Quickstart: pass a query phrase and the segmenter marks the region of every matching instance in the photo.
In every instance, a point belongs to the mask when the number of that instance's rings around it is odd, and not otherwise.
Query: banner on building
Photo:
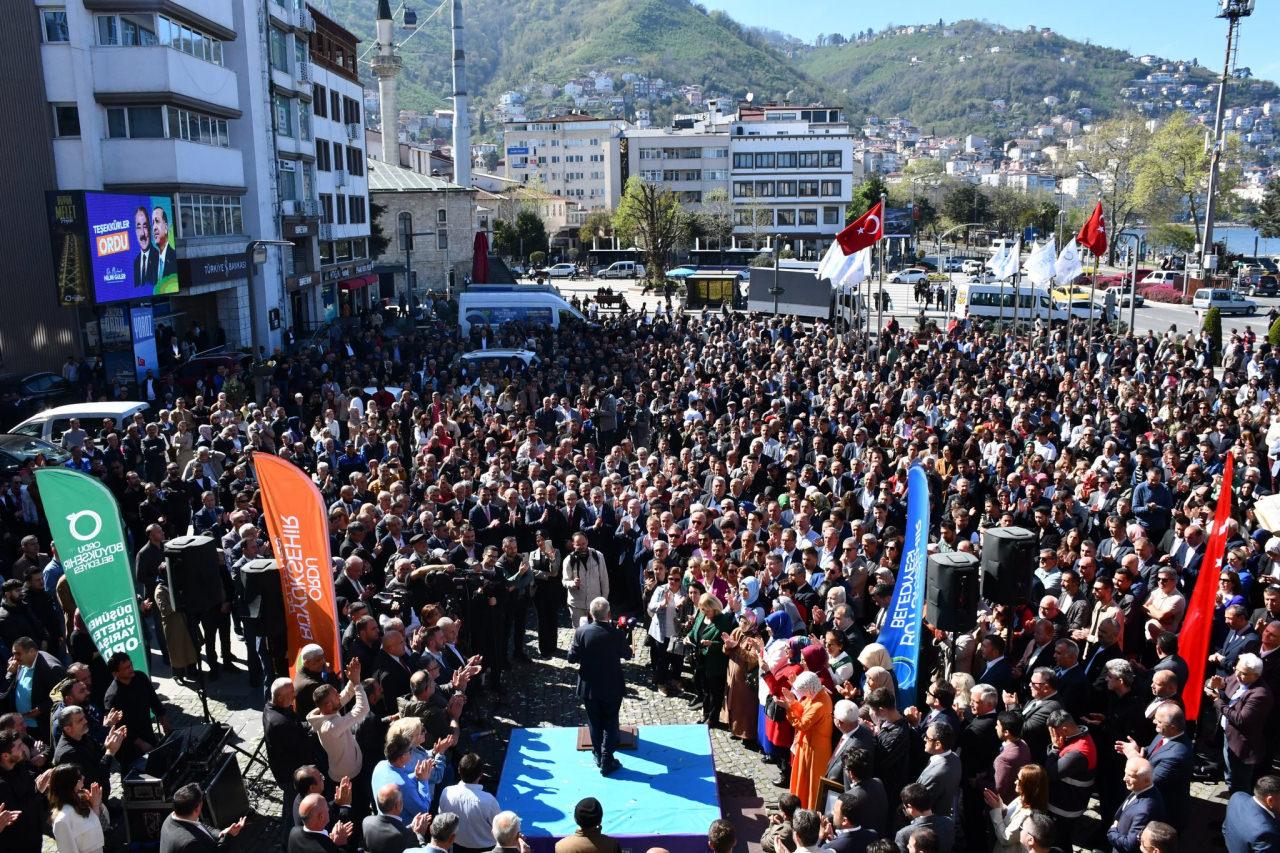
[[[46,199],[58,302],[61,307],[69,307],[85,302],[89,293],[89,264],[86,240],[87,226],[82,192],[47,192]]]
[[[908,470],[908,484],[906,534],[902,559],[895,583],[889,611],[879,637],[892,659],[898,684],[897,698],[900,709],[915,704],[924,600],[929,518],[929,495],[927,478],[922,468],[917,463]]]
[[[35,474],[41,501],[72,593],[96,647],[105,660],[118,651],[127,651],[137,672],[148,673],[147,653],[125,537],[117,502],[111,492],[97,479],[69,468],[38,468]]]
[[[315,643],[323,647],[327,663],[338,671],[342,666],[334,587],[327,511],[319,490],[307,474],[287,460],[260,452],[254,454],[253,459],[261,492],[265,523],[281,578],[291,675],[295,670],[298,654],[304,645]]]
[[[156,338],[154,328],[154,315],[152,306],[148,304],[140,306],[131,306],[130,313],[136,380],[141,388],[150,371],[153,378],[159,378],[159,367]]]

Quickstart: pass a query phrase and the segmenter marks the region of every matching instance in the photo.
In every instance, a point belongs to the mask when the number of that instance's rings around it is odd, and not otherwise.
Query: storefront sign
[[[300,237],[309,236],[314,233],[312,225],[308,223],[295,222],[297,223],[284,223],[284,230],[287,237]]]
[[[354,267],[354,274],[359,275],[369,274],[373,272],[374,265],[372,260],[368,260],[357,264]]]
[[[315,273],[307,273],[286,278],[286,286],[290,289],[301,289],[315,284],[318,280]]]
[[[246,278],[248,274],[250,258],[247,253],[233,254],[183,259],[179,264],[184,273],[188,286],[217,283]]]
[[[140,388],[150,371],[153,377],[158,376],[158,357],[154,326],[154,316],[151,304],[140,306],[131,306],[130,312],[136,375]]]

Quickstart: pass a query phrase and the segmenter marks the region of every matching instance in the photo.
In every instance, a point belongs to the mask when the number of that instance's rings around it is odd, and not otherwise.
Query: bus
[[[953,316],[958,319],[974,318],[989,319],[1004,318],[1007,322],[1041,320],[1064,322],[1069,314],[1077,319],[1089,320],[1090,313],[1088,301],[1072,300],[1069,310],[1066,302],[1056,300],[1045,287],[1028,284],[1019,285],[1016,289],[1016,307],[1014,285],[1010,283],[957,283]],[[1105,319],[1103,306],[1096,306],[1093,317]]]

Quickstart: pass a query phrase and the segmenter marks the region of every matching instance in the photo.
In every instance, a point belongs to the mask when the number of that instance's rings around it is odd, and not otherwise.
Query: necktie
[[[148,265],[149,252],[144,252],[142,255],[142,261],[141,265],[142,269],[142,277],[144,281],[146,280]]]
[[[1166,743],[1165,738],[1161,737],[1156,740],[1151,750],[1150,756],[1154,756],[1162,747]]]

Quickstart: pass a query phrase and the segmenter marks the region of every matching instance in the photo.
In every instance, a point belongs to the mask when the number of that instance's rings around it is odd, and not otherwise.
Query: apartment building
[[[730,184],[729,128],[701,125],[694,127],[649,128],[629,129],[626,134],[628,165],[628,174],[659,185],[675,194],[688,210],[700,210],[708,194],[717,189],[728,192]]]
[[[740,108],[729,133],[731,197],[734,205],[734,236],[738,244],[764,248],[775,234],[800,258],[818,258],[845,224],[845,214],[855,186],[862,179],[861,168],[854,156],[856,138],[840,108],[769,106]]]
[[[623,189],[620,153],[622,148],[624,123],[614,119],[603,119],[577,113],[569,113],[523,122],[508,122],[504,127],[505,169],[504,176],[566,200],[577,207],[569,211],[565,227],[551,235],[553,245],[566,245],[576,241],[576,232],[591,211],[615,209]]]

